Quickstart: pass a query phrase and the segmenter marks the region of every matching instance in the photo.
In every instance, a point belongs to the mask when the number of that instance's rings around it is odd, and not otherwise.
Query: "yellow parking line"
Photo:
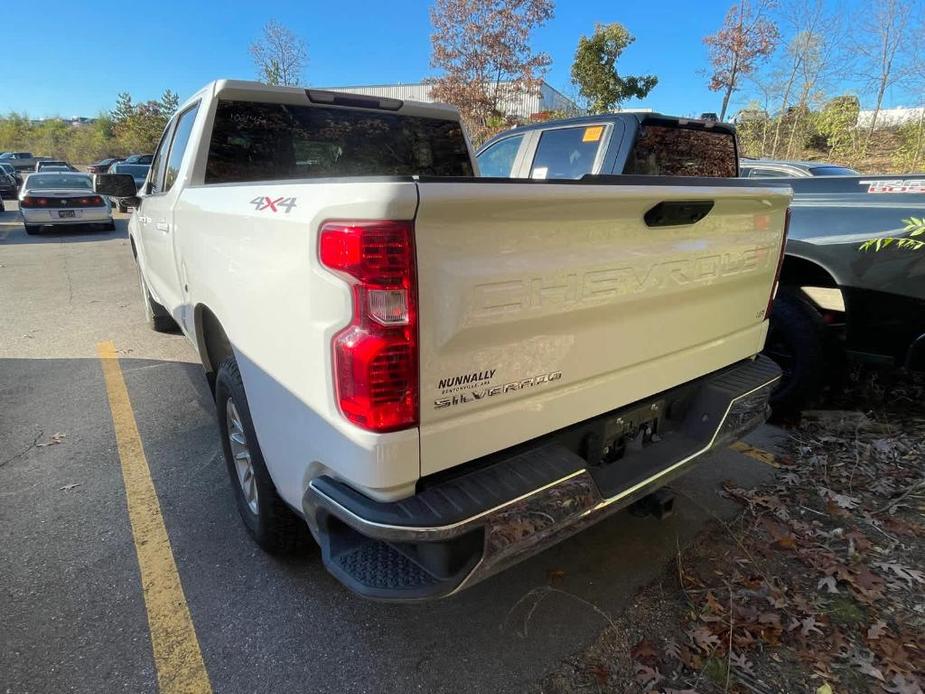
[[[114,344],[109,341],[96,344],[104,376],[122,470],[130,522],[139,566],[159,688],[164,694],[211,693],[211,686],[189,611],[130,402]]]
[[[729,446],[729,448],[760,462],[775,468],[781,467],[776,461],[775,455],[771,453],[750,445],[742,441],[737,441]]]

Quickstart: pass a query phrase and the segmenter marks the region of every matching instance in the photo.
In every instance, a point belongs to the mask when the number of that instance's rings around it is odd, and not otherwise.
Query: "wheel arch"
[[[232,345],[221,323],[215,314],[205,304],[196,304],[194,315],[194,321],[196,340],[199,353],[210,387],[214,393],[216,372],[220,364],[226,359],[234,354]]]
[[[832,274],[824,267],[814,261],[798,256],[786,253],[781,269],[780,280],[781,285],[785,286],[802,287],[806,286],[832,288],[839,288],[838,283]]]

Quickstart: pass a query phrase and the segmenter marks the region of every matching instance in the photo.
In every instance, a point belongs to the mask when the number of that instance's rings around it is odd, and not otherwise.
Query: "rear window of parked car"
[[[696,127],[686,127],[681,124],[664,124],[656,123],[643,123],[624,168],[624,174],[676,176],[734,177],[738,176],[738,162],[734,134],[728,131],[703,129]]]
[[[29,176],[26,188],[30,190],[37,189],[43,190],[56,189],[83,189],[92,190],[92,182],[90,177],[86,175],[70,175],[40,174],[34,174]]]
[[[465,139],[460,125],[453,121],[343,108],[248,102],[221,100],[218,104],[205,174],[205,183],[218,183],[329,177],[429,175],[434,176],[472,176],[472,171]]]

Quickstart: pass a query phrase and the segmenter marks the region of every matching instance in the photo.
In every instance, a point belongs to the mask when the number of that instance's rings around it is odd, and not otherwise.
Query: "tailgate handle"
[[[714,200],[702,200],[698,201],[662,201],[651,208],[645,213],[644,218],[646,225],[650,227],[660,227],[696,224],[708,215],[714,205]]]

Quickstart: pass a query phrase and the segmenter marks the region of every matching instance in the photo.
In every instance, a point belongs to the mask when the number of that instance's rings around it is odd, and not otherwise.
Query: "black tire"
[[[262,549],[273,554],[285,554],[304,546],[308,533],[307,526],[280,498],[264,461],[252,422],[241,376],[234,357],[229,357],[219,367],[216,378],[215,391],[216,412],[227,470],[239,513],[248,532]],[[244,484],[239,477],[238,470],[233,454],[230,433],[235,425],[229,412],[229,401],[234,405],[244,435],[252,469],[252,483],[256,485],[255,512],[245,495]]]
[[[143,275],[140,270],[138,270],[144,310],[146,321],[153,331],[160,332],[175,332],[179,330],[179,327],[165,307],[154,300],[147,288]]]
[[[41,228],[42,227],[38,225],[24,224],[24,227],[27,235],[36,235],[40,233]]]
[[[781,367],[783,374],[779,385],[771,396],[771,405],[775,415],[780,416],[796,415],[818,397],[822,387],[825,369],[824,323],[819,312],[794,289],[781,288],[774,302],[764,354],[770,357]]]
[[[109,231],[114,231],[116,227],[115,226],[115,222],[111,220],[112,221],[110,221],[104,225],[104,230]]]

